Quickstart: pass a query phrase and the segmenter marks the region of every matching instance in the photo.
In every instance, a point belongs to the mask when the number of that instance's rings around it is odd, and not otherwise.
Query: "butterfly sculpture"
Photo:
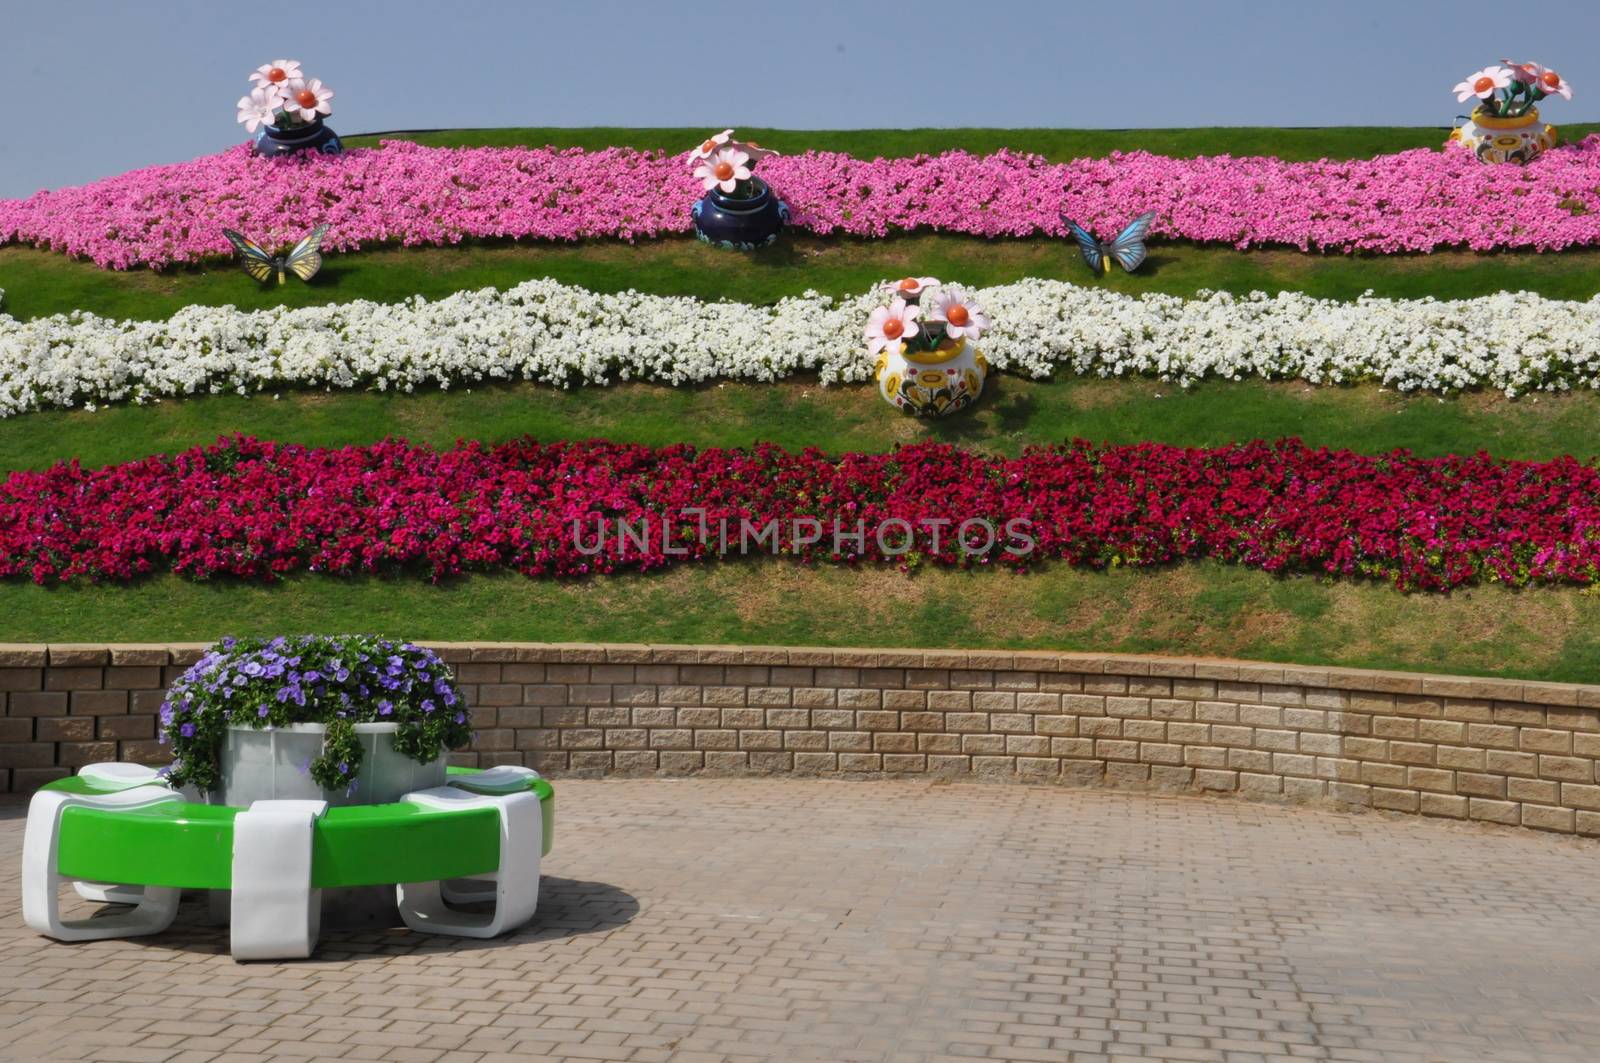
[[[1061,216],[1080,248],[1086,262],[1095,273],[1102,274],[1109,272],[1110,261],[1114,259],[1128,272],[1133,272],[1143,263],[1147,254],[1145,238],[1157,212],[1152,210],[1140,215],[1131,222],[1109,243],[1100,241],[1064,214]]]
[[[315,228],[286,255],[274,256],[236,231],[224,229],[223,233],[239,253],[242,268],[254,279],[265,284],[276,274],[278,284],[284,284],[287,273],[292,272],[303,281],[310,281],[319,271],[323,263],[320,247],[321,241],[329,226],[325,223]]]

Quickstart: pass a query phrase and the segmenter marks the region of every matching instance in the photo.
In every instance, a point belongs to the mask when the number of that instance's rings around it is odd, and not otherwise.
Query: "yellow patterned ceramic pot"
[[[973,404],[982,392],[989,366],[982,353],[969,342],[945,340],[935,350],[907,352],[904,342],[879,354],[875,375],[882,397],[894,406],[920,417],[939,417],[964,409]]]
[[[1488,163],[1527,162],[1556,144],[1558,137],[1556,126],[1540,124],[1538,108],[1530,108],[1526,114],[1516,117],[1499,117],[1487,114],[1481,107],[1474,109],[1470,120],[1452,133],[1450,139],[1472,150],[1480,161]]]

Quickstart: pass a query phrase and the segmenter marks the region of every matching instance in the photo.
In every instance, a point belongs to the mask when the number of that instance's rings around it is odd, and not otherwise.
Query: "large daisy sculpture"
[[[683,156],[694,179],[699,182],[704,196],[691,207],[691,215],[697,237],[711,245],[741,250],[752,250],[771,243],[788,219],[789,209],[754,171],[761,162],[779,154],[752,141],[738,140],[732,127],[710,135]]]
[[[1558,134],[1555,126],[1541,125],[1537,104],[1553,95],[1570,101],[1573,89],[1560,73],[1535,61],[1504,60],[1474,72],[1452,87],[1458,102],[1474,104],[1471,115],[1465,124],[1451,132],[1450,142],[1470,148],[1481,162],[1528,162],[1556,143]]]
[[[260,66],[249,74],[251,90],[237,101],[237,119],[247,130],[258,153],[281,154],[309,147],[326,154],[336,154],[343,150],[337,136],[319,124],[332,113],[333,90],[319,79],[306,76],[299,61],[290,59],[275,59]]]

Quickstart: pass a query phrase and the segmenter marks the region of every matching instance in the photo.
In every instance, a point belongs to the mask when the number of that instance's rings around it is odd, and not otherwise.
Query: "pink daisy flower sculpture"
[[[948,339],[976,341],[990,324],[980,305],[958,287],[952,287],[938,289],[927,319],[931,327],[942,326]]]
[[[916,301],[925,289],[936,286],[940,283],[938,279],[930,276],[925,277],[907,276],[898,280],[885,282],[880,286],[880,290],[902,297],[907,300]]]
[[[333,91],[325,86],[318,78],[308,80],[296,79],[289,81],[284,90],[286,108],[290,114],[307,123],[314,121],[319,117],[331,114],[331,100],[334,96]]]
[[[872,311],[864,332],[869,356],[875,356],[885,349],[895,350],[900,343],[915,337],[920,333],[916,318],[920,317],[920,308],[897,296],[888,306],[878,307]]]
[[[1458,102],[1464,102],[1474,97],[1485,100],[1489,99],[1496,91],[1508,87],[1512,79],[1512,71],[1494,64],[1469,76],[1452,88],[1457,94]]]
[[[288,59],[275,59],[251,73],[250,78],[258,88],[283,88],[288,82],[302,78],[301,64],[297,61]]]
[[[749,166],[750,158],[746,152],[723,146],[693,170],[693,176],[702,181],[703,188],[708,191],[716,187],[726,194],[733,194],[741,181],[748,181],[753,175]]]

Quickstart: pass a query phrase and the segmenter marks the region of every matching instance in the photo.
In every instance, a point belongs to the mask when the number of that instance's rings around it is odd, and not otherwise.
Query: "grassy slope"
[[[870,385],[822,388],[810,380],[675,388],[640,384],[563,391],[524,383],[408,394],[289,392],[277,398],[228,395],[99,410],[39,413],[0,421],[0,471],[41,467],[72,456],[90,467],[209,442],[231,431],[322,446],[370,442],[392,434],[444,447],[460,438],[497,441],[526,434],[542,439],[602,437],[650,444],[745,445],[759,441],[831,451],[887,449],[895,444],[931,439],[1004,452],[1075,437],[1117,442],[1159,441],[1194,446],[1297,434],[1312,444],[1372,451],[1404,447],[1429,455],[1485,449],[1504,457],[1547,458],[1570,452],[1584,458],[1600,453],[1600,394],[1532,395],[1512,401],[1495,395],[1405,396],[1371,387],[1321,388],[1293,382],[1210,382],[1188,390],[1150,380],[1092,380],[1067,377],[1045,382],[998,375],[973,411],[927,423],[890,411]]]
[[[530,278],[547,277],[601,291],[633,290],[764,303],[812,289],[836,296],[854,296],[886,277],[929,274],[984,287],[1028,277],[1056,278],[1131,293],[1158,292],[1189,296],[1205,288],[1237,292],[1297,290],[1328,298],[1351,300],[1368,290],[1389,298],[1468,298],[1510,289],[1534,291],[1553,298],[1586,299],[1600,292],[1600,248],[1554,254],[1441,252],[1425,256],[1323,256],[1288,250],[1250,250],[1157,243],[1141,272],[1097,278],[1089,272],[1072,244],[1048,239],[988,241],[964,236],[920,234],[880,240],[791,236],[769,249],[737,257],[686,238],[565,245],[469,245],[451,248],[371,251],[332,256],[312,285],[257,286],[231,263],[161,273],[108,271],[51,252],[21,247],[0,247],[0,309],[22,320],[80,309],[115,318],[159,319],[191,304],[238,306],[245,309],[337,303],[360,298],[391,303],[419,294],[432,298],[485,287],[505,288]]]
[[[1225,654],[1282,660],[1600,681],[1600,597],[1568,592],[1482,588],[1446,597],[1401,596],[1383,586],[1287,579],[1205,563],[1157,572],[1082,573],[1058,566],[1022,579],[995,573],[806,571],[777,561],[568,585],[484,575],[437,587],[415,580],[335,581],[306,576],[272,588],[156,578],[130,588],[0,586],[0,639],[208,638],[226,632],[391,628],[417,637],[1031,646]],[[92,413],[41,414],[0,423],[0,468],[32,467],[71,454],[93,464],[201,442],[232,429],[328,445],[398,433],[441,444],[457,437],[606,435],[649,442],[740,443],[760,439],[832,449],[875,448],[926,436],[1005,450],[1066,436],[1199,443],[1296,433],[1314,442],[1370,450],[1406,445],[1428,454],[1485,447],[1510,457],[1593,452],[1600,407],[1595,395],[1520,400],[1403,398],[1371,388],[1324,389],[1254,383],[1203,386],[1187,394],[1150,381],[1031,383],[1005,378],[974,415],[930,426],[887,415],[868,388],[820,390],[806,383],[674,390],[642,387],[562,393],[519,385],[407,396],[301,394],[274,401],[230,396]],[[129,316],[162,316],[184,302],[268,303],[431,294],[548,275],[602,289],[623,287],[766,300],[809,286],[845,293],[915,265],[983,285],[1026,274],[1080,276],[1073,259],[1049,241],[1000,242],[919,236],[878,243],[796,240],[739,270],[687,241],[568,248],[488,247],[352,256],[331,266],[326,287],[254,294],[228,271],[112,275],[20,249],[0,250],[0,283],[14,312],[27,316],[75,305]],[[1113,281],[1135,289],[1188,292],[1199,286],[1297,288],[1346,299],[1369,286],[1389,295],[1473,295],[1507,286],[1504,267],[1516,261],[1516,284],[1571,298],[1600,291],[1600,258],[1587,253],[1556,256],[1435,256],[1377,261],[1169,246],[1159,251],[1148,276]],[[1290,158],[1349,157],[1437,144],[1439,130],[956,131],[789,133],[744,131],[784,151],[813,147],[894,155],[959,146],[981,151],[1007,146],[1060,158],[1140,147],[1172,154],[1270,152]],[[505,130],[417,136],[430,143],[629,144],[675,150],[702,130]]]
[[[860,157],[897,157],[959,149],[985,154],[1003,149],[1039,154],[1056,161],[1138,150],[1180,157],[1204,155],[1274,155],[1288,160],[1347,159],[1418,148],[1438,148],[1449,133],[1446,127],[1355,127],[1315,128],[1231,127],[1120,130],[967,128],[892,130],[877,129],[814,131],[740,127],[739,137],[791,154],[811,150],[844,152]],[[433,146],[555,146],[594,149],[616,145],[680,153],[698,143],[708,132],[702,128],[642,128],[614,127],[566,128],[536,127],[452,130],[388,135]],[[1600,123],[1561,124],[1563,139],[1570,142],[1600,130]],[[347,143],[361,147],[376,144],[378,137],[349,137]]]
[[[1600,682],[1600,596],[1553,590],[1512,592],[1492,586],[1446,596],[1407,596],[1380,585],[1289,580],[1203,562],[1166,570],[1089,572],[1054,566],[1026,576],[987,572],[808,569],[783,561],[768,559],[642,576],[611,577],[580,583],[535,582],[515,575],[478,576],[435,587],[422,579],[338,580],[306,575],[274,586],[192,583],[163,575],[130,588],[0,586],[0,638],[7,640],[208,640],[227,633],[376,630],[435,639],[567,640],[1050,648],[1233,656],[1269,660]]]
[[[479,576],[436,587],[419,578],[332,580],[307,575],[272,588],[158,577],[131,587],[42,588],[0,583],[0,640],[205,639],[229,632],[390,629],[416,637],[1023,646],[1231,655],[1276,660],[1600,681],[1600,596],[1569,591],[1480,588],[1448,596],[1402,595],[1383,585],[1284,579],[1208,563],[1150,572],[1086,573],[1055,565],[1022,579],[1002,573],[807,570],[777,560],[578,583],[535,582],[515,576]],[[517,385],[418,395],[296,394],[277,401],[227,396],[89,413],[42,414],[0,422],[0,459],[8,469],[74,453],[92,464],[203,442],[228,429],[323,445],[361,442],[392,432],[443,445],[460,436],[495,440],[527,432],[542,438],[604,436],[653,443],[739,444],[761,439],[840,450],[935,438],[1004,451],[1069,436],[1198,444],[1297,432],[1314,442],[1367,449],[1403,443],[1427,454],[1487,445],[1498,453],[1530,457],[1596,450],[1600,397],[1586,395],[1522,399],[1403,397],[1369,388],[1335,389],[1255,382],[1203,386],[1185,394],[1155,382],[1065,380],[1042,384],[1001,377],[975,412],[930,425],[892,414],[868,387],[821,389],[807,382],[676,389],[640,385],[568,392]]]

